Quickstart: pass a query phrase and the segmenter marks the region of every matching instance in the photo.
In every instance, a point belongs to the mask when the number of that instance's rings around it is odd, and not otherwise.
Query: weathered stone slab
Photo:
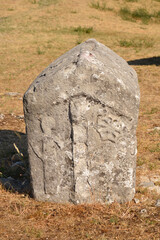
[[[109,203],[114,201],[123,202],[129,201],[134,197],[135,189],[136,155],[137,151],[136,134],[140,95],[136,72],[124,60],[111,50],[102,44],[93,39],[90,39],[70,50],[48,66],[36,79],[31,85],[24,96],[24,109],[27,133],[28,137],[28,148],[33,190],[34,197],[39,200],[45,200],[59,202],[90,203],[96,201]]]

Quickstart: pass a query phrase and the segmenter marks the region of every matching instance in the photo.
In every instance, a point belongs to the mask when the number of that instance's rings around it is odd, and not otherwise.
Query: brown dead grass
[[[86,205],[85,204],[76,206],[77,205],[46,203],[38,202],[23,196],[24,195],[18,195],[7,192],[1,189],[1,203],[0,207],[1,213],[0,217],[1,225],[1,240],[10,239],[64,239],[68,240],[83,239],[147,239],[159,239],[160,218],[160,214],[154,206],[154,200],[144,199],[142,198],[140,203],[136,205],[136,204],[132,202],[121,205],[116,203],[109,205],[96,204]],[[146,212],[141,214],[141,210],[145,207]]]
[[[50,63],[62,54],[76,45],[80,42],[92,37],[103,43],[115,51],[127,61],[145,58],[156,57],[160,57],[160,46],[159,23],[151,22],[146,25],[139,21],[132,22],[123,20],[118,14],[119,9],[126,6],[133,10],[144,6],[149,11],[156,11],[160,10],[160,4],[158,1],[140,0],[136,2],[129,2],[124,0],[114,1],[113,0],[105,1],[108,8],[112,8],[112,11],[101,11],[89,7],[91,0],[60,0],[55,4],[48,6],[41,6],[33,0],[1,0],[0,17],[0,46],[1,52],[0,59],[1,63],[0,68],[0,112],[5,114],[5,118],[0,120],[0,130],[4,129],[22,132],[26,132],[24,122],[16,117],[23,114],[22,96],[36,76]],[[153,129],[160,126],[160,66],[153,65],[141,66],[133,66],[138,74],[141,93],[141,101],[138,126],[137,130],[138,146],[137,171],[137,184],[136,197],[141,201],[137,205],[133,202],[120,205],[115,203],[109,206],[97,204],[76,206],[67,204],[41,203],[29,198],[28,196],[20,195],[6,191],[0,187],[0,240],[12,239],[14,240],[39,239],[43,240],[62,239],[68,240],[89,239],[97,240],[128,239],[151,239],[160,240],[160,208],[155,207],[155,202],[160,196],[156,192],[140,188],[138,185],[146,177],[158,184],[158,178],[160,178],[160,155],[159,146],[160,132]],[[93,32],[89,34],[73,32],[73,28],[80,27],[93,27]],[[130,41],[130,47],[121,46],[120,41]],[[17,92],[21,94],[15,97],[6,95],[7,92]],[[141,43],[145,42],[145,44],[135,45],[134,40],[137,39]],[[146,213],[142,214],[139,212],[143,209],[147,209]],[[147,40],[149,43],[147,47]]]

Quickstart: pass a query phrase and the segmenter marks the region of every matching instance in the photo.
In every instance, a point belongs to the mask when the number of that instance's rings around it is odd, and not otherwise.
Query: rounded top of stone
[[[106,46],[100,43],[95,39],[89,39],[78,45],[61,56],[49,65],[35,80],[24,95],[24,99],[27,99],[27,96],[33,94],[34,97],[42,94],[53,101],[63,101],[80,94],[86,95],[95,98],[104,103],[109,102],[114,106],[114,98],[120,98],[122,94],[124,103],[127,109],[127,102],[129,99],[133,99],[133,104],[139,105],[139,99],[140,97],[136,71],[128,65],[126,61]],[[119,103],[118,109],[122,105]]]

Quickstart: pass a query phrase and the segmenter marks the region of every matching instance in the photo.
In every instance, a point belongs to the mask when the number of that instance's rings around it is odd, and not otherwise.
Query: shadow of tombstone
[[[139,59],[128,61],[128,64],[131,65],[153,65],[160,66],[160,57],[150,57],[152,58],[147,58]]]
[[[26,134],[19,132],[8,130],[1,130],[0,133],[0,182],[5,189],[10,190],[14,192],[17,192],[31,195],[30,177],[28,160],[27,143],[27,139]]]

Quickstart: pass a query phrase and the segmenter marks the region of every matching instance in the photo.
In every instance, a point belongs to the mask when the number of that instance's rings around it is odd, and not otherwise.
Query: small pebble
[[[147,212],[147,210],[145,209],[141,209],[140,213],[142,214],[146,214]]]
[[[160,207],[160,200],[159,198],[156,202],[155,206],[158,207]]]
[[[0,114],[0,119],[3,120],[5,116],[4,114]]]
[[[139,199],[135,198],[133,199],[136,204],[138,204],[140,202]]]
[[[15,96],[19,96],[21,94],[17,92],[9,92],[4,95],[13,96],[14,97]]]
[[[24,115],[17,115],[16,117],[19,119],[24,119]]]
[[[158,130],[159,132],[160,128],[160,127],[155,127],[154,130]]]
[[[141,182],[139,186],[149,188],[150,187],[154,187],[155,186],[153,182],[151,181],[149,182]]]

